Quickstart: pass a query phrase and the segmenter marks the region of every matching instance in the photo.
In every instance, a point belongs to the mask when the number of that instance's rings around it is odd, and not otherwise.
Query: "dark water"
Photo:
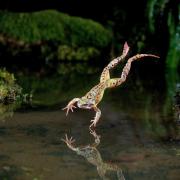
[[[5,180],[68,180],[100,179],[104,171],[111,168],[106,174],[106,179],[118,179],[117,173],[120,169],[127,180],[180,180],[180,128],[177,124],[173,109],[172,95],[165,83],[159,81],[158,76],[152,77],[146,72],[146,80],[142,80],[136,72],[132,72],[125,84],[115,89],[107,90],[102,101],[98,106],[102,111],[101,119],[96,129],[97,135],[100,135],[100,144],[96,147],[93,146],[95,139],[89,131],[90,120],[94,117],[94,112],[86,110],[78,110],[66,117],[65,112],[61,110],[72,98],[82,96],[94,85],[98,82],[99,71],[97,74],[81,75],[70,73],[71,74],[61,76],[58,80],[51,78],[44,80],[34,81],[24,77],[22,81],[28,87],[35,89],[34,99],[31,106],[22,106],[13,112],[13,105],[5,106],[0,107],[1,120],[0,123],[0,179]],[[76,140],[73,146],[80,149],[73,151],[64,144],[61,140],[66,134]],[[85,156],[76,154],[82,150]]]

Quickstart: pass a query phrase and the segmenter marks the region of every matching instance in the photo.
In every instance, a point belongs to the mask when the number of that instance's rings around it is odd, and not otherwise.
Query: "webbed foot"
[[[75,138],[74,140],[73,137],[68,138],[67,134],[65,134],[65,139],[62,138],[61,140],[66,143],[69,148],[73,150],[75,150],[75,146],[74,148],[73,143],[75,142]]]
[[[61,110],[63,110],[67,109],[66,113],[66,117],[68,114],[70,109],[73,113],[73,108],[76,108],[76,106],[74,105],[77,101],[78,103],[79,98],[74,98],[74,99],[70,101],[66,107]]]
[[[66,117],[68,114],[70,109],[73,113],[73,108],[76,108],[76,106],[72,104],[69,104],[64,108],[61,110],[66,110],[67,109],[66,113]]]

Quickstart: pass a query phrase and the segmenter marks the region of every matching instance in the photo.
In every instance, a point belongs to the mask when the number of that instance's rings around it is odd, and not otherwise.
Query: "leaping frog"
[[[80,98],[75,98],[70,101],[66,107],[61,110],[67,110],[66,113],[66,117],[68,114],[70,109],[73,113],[73,108],[77,108],[76,107],[75,105],[76,103],[78,108],[87,109],[93,109],[96,113],[95,117],[91,121],[90,128],[94,126],[95,127],[100,118],[101,114],[101,111],[97,106],[102,99],[105,89],[109,88],[113,88],[118,86],[122,84],[126,79],[131,67],[131,63],[134,61],[144,57],[151,57],[158,58],[160,57],[152,54],[138,54],[128,59],[126,64],[123,69],[120,78],[110,78],[110,73],[109,71],[119,64],[118,63],[122,61],[127,55],[129,51],[129,47],[126,41],[123,48],[123,50],[122,55],[112,60],[103,70],[100,77],[100,82],[95,86],[84,96]]]

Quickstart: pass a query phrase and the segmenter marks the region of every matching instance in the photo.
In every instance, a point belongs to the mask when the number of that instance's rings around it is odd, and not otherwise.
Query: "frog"
[[[78,107],[78,108],[85,109],[93,109],[96,113],[94,118],[90,121],[91,123],[89,127],[89,128],[96,127],[97,124],[101,116],[101,110],[96,106],[99,104],[103,97],[104,93],[105,90],[109,88],[114,88],[118,86],[119,86],[126,81],[128,75],[131,68],[131,63],[136,60],[142,59],[145,57],[159,58],[159,56],[151,54],[137,54],[132,57],[128,59],[123,69],[120,77],[118,78],[111,78],[110,75],[110,70],[117,66],[123,60],[124,60],[128,53],[130,48],[126,41],[123,47],[123,49],[122,54],[118,57],[110,61],[110,62],[103,70],[100,76],[100,80],[98,84],[96,85],[91,89],[85,95],[80,98],[75,98],[70,101],[62,110],[66,110],[66,117],[71,109],[72,113],[74,109]]]
[[[95,130],[90,129],[90,133],[94,138],[94,142],[91,144],[84,145],[82,146],[78,146],[74,145],[75,141],[76,140],[72,137],[69,138],[67,134],[65,134],[65,138],[60,139],[64,142],[65,142],[69,149],[70,149],[75,152],[79,155],[84,157],[88,162],[96,167],[98,174],[101,178],[102,179],[108,179],[106,176],[107,172],[109,171],[116,172],[118,180],[125,180],[122,170],[120,166],[114,163],[107,162],[102,159],[101,154],[97,148],[99,146],[100,142],[100,138],[101,136],[97,134]]]

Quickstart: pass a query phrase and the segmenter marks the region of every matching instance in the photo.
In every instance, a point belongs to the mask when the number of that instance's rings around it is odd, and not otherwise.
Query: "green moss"
[[[147,14],[149,23],[148,23],[150,31],[153,32],[154,32],[156,27],[155,28],[155,23],[157,16],[161,13],[163,14],[165,7],[168,2],[168,0],[149,0],[147,4]]]
[[[3,84],[1,84],[0,87],[0,101],[4,101],[4,100],[8,95],[8,90],[7,86],[6,86]]]
[[[58,54],[57,56],[59,60],[82,60],[80,61],[84,60],[85,61],[99,55],[101,53],[98,50],[92,47],[81,47],[77,49],[75,49],[66,45],[62,45],[58,47]]]
[[[170,6],[168,0],[149,0],[147,4],[147,11],[149,23],[148,23],[151,33],[154,34],[156,33],[157,29],[159,29],[159,18],[160,18],[166,23],[163,25],[167,26],[168,30],[169,42],[169,46],[166,59],[166,67],[168,68],[168,72],[171,69],[175,70],[176,69],[177,70],[180,64],[179,58],[180,54],[180,26],[176,19],[180,20],[180,5],[178,4],[177,3],[178,12],[177,14],[173,12],[173,11]],[[163,19],[164,17],[164,21]]]
[[[169,50],[167,55],[166,64],[168,68],[174,69],[178,67],[179,67],[180,63],[179,59],[180,55],[180,24],[179,24],[176,26],[171,12],[169,12],[168,16],[168,20],[167,24],[168,22],[169,33],[170,41],[169,46]],[[179,13],[180,11],[180,4],[179,6]],[[180,20],[180,17],[179,18]]]
[[[5,34],[9,37],[9,36],[25,42],[26,43],[32,43],[40,41],[56,41],[64,45],[74,46],[77,47],[90,46],[98,48],[103,48],[107,46],[111,41],[111,33],[98,23],[91,20],[81,18],[77,17],[71,17],[65,14],[58,12],[54,10],[48,10],[44,11],[29,13],[15,13],[4,11],[0,11],[0,33]]]
[[[15,101],[22,95],[22,88],[17,84],[15,80],[14,75],[8,72],[4,69],[0,69],[0,102],[5,103]]]

